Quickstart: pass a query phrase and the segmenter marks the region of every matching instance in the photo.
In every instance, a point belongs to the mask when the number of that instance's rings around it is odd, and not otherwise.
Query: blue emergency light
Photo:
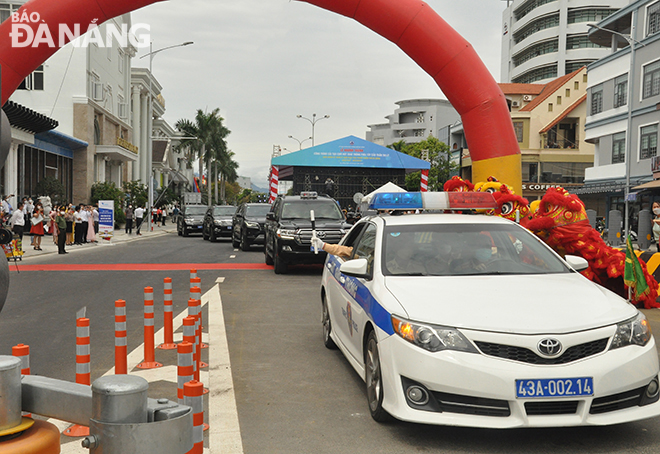
[[[497,204],[492,194],[488,192],[397,192],[393,193],[378,193],[374,195],[368,207],[374,210],[448,210],[489,210],[497,208]]]

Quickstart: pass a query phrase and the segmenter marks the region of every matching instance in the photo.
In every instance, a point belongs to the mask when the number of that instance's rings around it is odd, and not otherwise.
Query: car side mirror
[[[368,271],[368,260],[365,258],[355,259],[344,262],[340,267],[340,272],[346,275],[354,277],[370,279],[371,277]]]
[[[589,264],[588,264],[587,260],[581,257],[572,255],[565,255],[565,261],[576,271],[582,271],[588,268]]]
[[[270,220],[274,221],[275,219],[275,214],[273,212],[269,212],[268,214],[267,212],[266,219],[269,220]]]

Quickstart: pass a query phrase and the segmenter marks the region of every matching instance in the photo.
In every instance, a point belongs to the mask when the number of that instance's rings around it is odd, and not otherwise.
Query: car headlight
[[[392,316],[392,323],[395,332],[404,339],[411,343],[431,352],[436,352],[444,350],[453,350],[474,353],[478,353],[476,349],[461,332],[454,328],[428,324],[422,324],[410,321],[394,316]]]
[[[643,313],[639,312],[637,316],[627,321],[617,325],[617,330],[613,338],[610,348],[610,350],[630,345],[644,346],[650,341],[652,334],[650,325]]]
[[[259,228],[259,224],[256,222],[252,222],[246,221],[246,226],[249,228]]]
[[[214,220],[214,224],[218,226],[221,226],[222,225],[222,221],[218,220]]]
[[[183,220],[187,223],[193,223],[194,221],[194,219],[192,218],[186,218]]]
[[[232,225],[232,221],[230,220],[222,220],[221,222],[223,226],[228,226]]]
[[[296,234],[297,234],[296,230],[280,229],[277,230],[277,235],[279,238],[292,240],[295,239]]]

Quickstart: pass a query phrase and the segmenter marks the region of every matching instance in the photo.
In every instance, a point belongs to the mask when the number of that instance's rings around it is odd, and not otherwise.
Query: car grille
[[[334,244],[338,243],[343,238],[344,234],[341,230],[324,230],[318,229],[317,234],[321,240],[325,242]],[[312,229],[300,229],[298,238],[299,238],[298,242],[303,245],[307,244],[307,245],[311,244],[312,233]]]
[[[564,364],[572,362],[603,352],[607,346],[608,338],[598,340],[574,346],[567,349],[562,355],[555,358],[545,358],[540,356],[528,348],[497,344],[477,341],[476,344],[483,354],[496,357],[530,364],[547,365],[553,365]]]
[[[640,405],[640,403],[646,387],[642,387],[634,390],[608,396],[593,399],[590,410],[590,414],[600,414],[627,408]]]
[[[550,402],[526,402],[524,406],[527,416],[553,415],[576,414],[579,401],[552,401]]]
[[[442,412],[448,412],[475,415],[486,416],[506,417],[510,416],[510,410],[508,402],[504,400],[500,400],[468,396],[436,392],[431,392],[435,398]]]

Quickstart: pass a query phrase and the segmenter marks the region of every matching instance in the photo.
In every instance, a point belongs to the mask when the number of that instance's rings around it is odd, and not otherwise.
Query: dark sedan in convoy
[[[213,242],[220,237],[231,237],[232,233],[232,218],[236,210],[236,207],[231,205],[217,205],[207,209],[203,222],[202,236],[204,240],[209,240]]]
[[[232,245],[236,248],[240,247],[244,251],[249,251],[251,244],[263,244],[265,239],[264,230],[266,219],[266,214],[270,211],[271,205],[266,203],[242,203],[234,214],[233,219]]]
[[[187,236],[191,233],[198,233],[202,232],[204,215],[207,208],[205,205],[184,205],[178,217],[177,224],[177,233],[181,236]]]

